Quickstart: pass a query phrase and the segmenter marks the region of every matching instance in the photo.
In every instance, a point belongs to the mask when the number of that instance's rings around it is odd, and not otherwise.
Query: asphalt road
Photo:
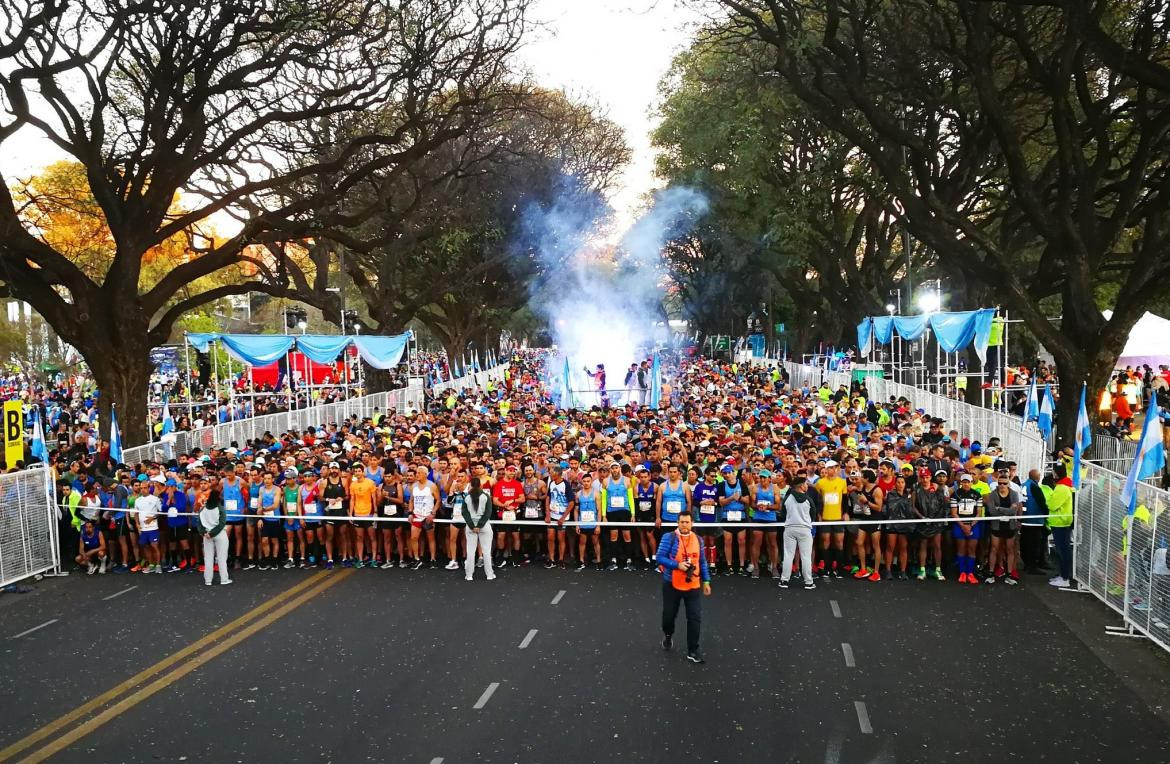
[[[505,569],[497,581],[466,583],[456,571],[240,572],[233,586],[205,588],[195,575],[105,576],[44,582],[34,594],[0,597],[0,750],[92,701],[41,739],[7,756],[16,761],[59,741],[50,760],[98,762],[419,762],[768,761],[810,762],[1167,761],[1170,715],[1159,703],[1170,683],[1170,657],[1136,640],[1101,638],[1106,609],[1087,597],[1055,592],[1033,577],[1023,587],[965,587],[952,582],[832,582],[813,591],[776,589],[771,581],[717,578],[714,596],[704,600],[704,666],[684,661],[685,623],[680,613],[675,651],[664,653],[659,645],[659,579],[651,574],[546,571]],[[135,675],[202,639],[195,647],[145,677]]]

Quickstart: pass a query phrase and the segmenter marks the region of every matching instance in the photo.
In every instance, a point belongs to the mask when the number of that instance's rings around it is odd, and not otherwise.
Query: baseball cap
[[[826,468],[827,467],[835,467],[839,466],[838,462],[834,460],[830,460],[825,463]]]
[[[972,478],[971,474],[967,473],[963,473],[960,477],[960,482],[971,482]]]
[[[721,472],[724,473],[734,472],[735,470],[734,466],[730,464],[726,464],[721,467]]]

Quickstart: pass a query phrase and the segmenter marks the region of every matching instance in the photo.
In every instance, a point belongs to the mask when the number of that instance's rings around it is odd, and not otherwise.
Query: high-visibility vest
[[[689,562],[694,568],[689,581],[684,571],[678,569],[672,570],[672,587],[681,590],[691,590],[699,587],[701,577],[699,569],[700,543],[696,534],[692,532],[686,536],[676,533],[677,545],[674,559],[678,563]]]

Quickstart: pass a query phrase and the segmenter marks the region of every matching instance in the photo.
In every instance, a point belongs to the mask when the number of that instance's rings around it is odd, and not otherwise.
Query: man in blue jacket
[[[677,530],[665,534],[662,538],[656,554],[656,560],[663,572],[663,608],[662,627],[664,634],[662,645],[666,651],[673,647],[673,634],[680,603],[685,605],[687,625],[687,660],[700,665],[704,660],[699,650],[701,615],[699,589],[706,597],[711,594],[710,576],[702,541],[692,530],[693,518],[689,510],[679,514]]]

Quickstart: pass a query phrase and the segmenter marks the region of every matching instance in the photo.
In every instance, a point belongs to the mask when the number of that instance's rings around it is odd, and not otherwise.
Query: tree
[[[816,0],[720,0],[734,33],[771,47],[771,67],[816,120],[857,146],[895,198],[909,228],[954,276],[982,283],[1055,356],[1064,392],[1058,404],[1061,438],[1071,439],[1080,384],[1101,389],[1134,323],[1159,296],[1170,273],[1167,166],[1170,155],[1170,91],[1158,89],[1085,36],[1084,20],[1064,8],[971,0]],[[1095,24],[1114,44],[1143,56],[1165,56],[1165,45],[1150,46],[1149,2],[1093,2]],[[1109,321],[1100,314],[1102,292],[1116,287]]]
[[[187,311],[223,297],[255,291],[290,294],[297,265],[284,255],[283,242],[302,242],[354,221],[336,217],[335,205],[367,177],[413,163],[471,129],[487,110],[522,34],[528,0],[424,0],[407,4],[383,0],[312,0],[276,4],[253,0],[195,3],[166,0],[25,0],[4,5],[0,49],[7,63],[0,74],[0,146],[22,128],[37,131],[84,168],[86,180],[113,242],[113,257],[100,273],[89,273],[25,223],[5,178],[0,178],[0,271],[9,293],[27,301],[85,358],[100,385],[102,414],[116,401],[127,442],[146,438],[145,412],[141,404],[150,372],[149,349],[167,338],[176,319]],[[149,289],[141,287],[146,252],[177,236],[185,237],[191,256],[175,263]],[[187,284],[248,262],[257,276],[176,299]],[[341,118],[358,128],[328,145],[311,145],[312,125]],[[195,228],[213,216],[235,220],[236,232],[223,240],[203,241]],[[253,245],[272,245],[273,257],[255,257]],[[324,274],[296,274],[319,287]],[[174,202],[179,193],[187,209],[175,215]],[[376,111],[383,120],[363,119]]]
[[[768,49],[758,42],[744,41],[717,25],[705,29],[691,48],[678,55],[662,86],[662,120],[652,139],[660,150],[656,171],[666,182],[698,185],[715,200],[706,224],[674,250],[675,278],[691,303],[691,317],[700,321],[718,305],[721,313],[707,331],[725,332],[762,303],[771,304],[777,291],[786,291],[791,307],[790,322],[799,329],[793,349],[802,349],[815,338],[836,344],[854,344],[856,324],[865,316],[881,311],[905,259],[896,240],[895,216],[890,197],[849,143],[808,116],[801,102],[766,72]]]

